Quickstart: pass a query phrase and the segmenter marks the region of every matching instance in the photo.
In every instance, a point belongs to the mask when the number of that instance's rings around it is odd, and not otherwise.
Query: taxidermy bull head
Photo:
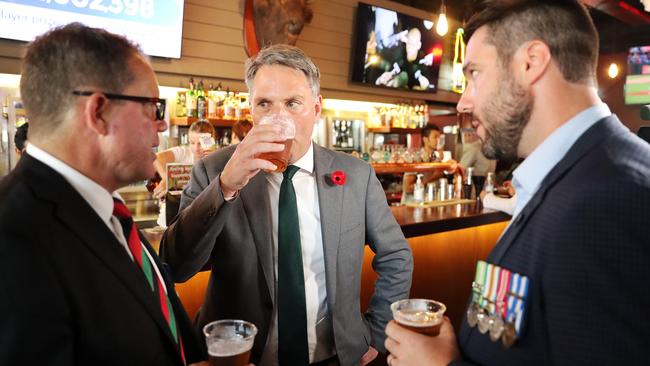
[[[310,23],[313,16],[313,12],[309,5],[309,0],[245,0],[245,34],[247,53],[250,55],[255,54],[262,47],[272,44],[286,44],[295,45],[296,41],[304,26]],[[253,43],[250,33],[254,33],[257,48]],[[249,19],[252,17],[253,25],[251,30]]]

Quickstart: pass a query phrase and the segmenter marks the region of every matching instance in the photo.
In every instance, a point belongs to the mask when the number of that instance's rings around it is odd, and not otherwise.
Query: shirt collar
[[[297,166],[302,170],[306,171],[307,172],[311,175],[313,173],[314,167],[313,143],[311,140],[310,143],[309,147],[307,151],[301,158],[296,161],[293,165]]]
[[[513,173],[513,183],[517,192],[523,194],[518,194],[517,208],[515,211],[515,215],[524,207],[527,202],[537,190],[544,179],[550,172],[562,159],[573,145],[582,135],[586,131],[601,119],[611,115],[611,113],[607,105],[603,103],[599,103],[584,110],[569,120],[557,129],[550,135],[525,159]]]
[[[64,162],[36,146],[33,142],[26,146],[26,151],[29,155],[45,164],[63,176],[68,182],[87,202],[105,223],[109,224],[113,209],[113,196],[122,200],[117,192],[110,193],[101,186]]]

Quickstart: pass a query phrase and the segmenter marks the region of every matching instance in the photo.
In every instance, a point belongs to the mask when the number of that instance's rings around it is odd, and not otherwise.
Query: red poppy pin
[[[346,180],[346,176],[344,171],[335,171],[331,173],[331,179],[334,184],[337,185],[341,186],[345,184]]]

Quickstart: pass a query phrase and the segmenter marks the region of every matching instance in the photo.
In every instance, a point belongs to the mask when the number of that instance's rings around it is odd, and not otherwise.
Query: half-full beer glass
[[[212,322],[204,326],[203,331],[206,341],[211,366],[246,366],[249,362],[251,349],[253,345],[257,329],[254,324],[241,320],[226,319]]]
[[[394,320],[404,327],[425,335],[432,336],[438,336],[446,307],[443,303],[432,300],[424,299],[406,299],[395,302],[391,305]]]
[[[284,172],[286,169],[290,155],[292,145],[296,130],[294,120],[289,116],[277,114],[263,116],[259,123],[260,125],[269,124],[275,124],[282,127],[281,133],[282,135],[282,140],[275,142],[284,144],[284,148],[283,151],[263,153],[258,155],[257,158],[267,160],[276,165],[277,169],[273,172]]]

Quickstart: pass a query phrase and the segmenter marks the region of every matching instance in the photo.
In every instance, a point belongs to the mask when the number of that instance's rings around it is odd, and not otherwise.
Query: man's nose
[[[272,113],[270,114],[281,115],[289,115],[289,113],[286,106],[282,103],[274,104],[270,111]]]
[[[457,104],[457,111],[460,113],[472,113],[473,107],[469,94],[466,89],[461,96],[460,99]]]
[[[167,122],[163,119],[159,120],[156,120],[157,127],[157,131],[159,132],[163,132],[168,129],[167,125]]]

